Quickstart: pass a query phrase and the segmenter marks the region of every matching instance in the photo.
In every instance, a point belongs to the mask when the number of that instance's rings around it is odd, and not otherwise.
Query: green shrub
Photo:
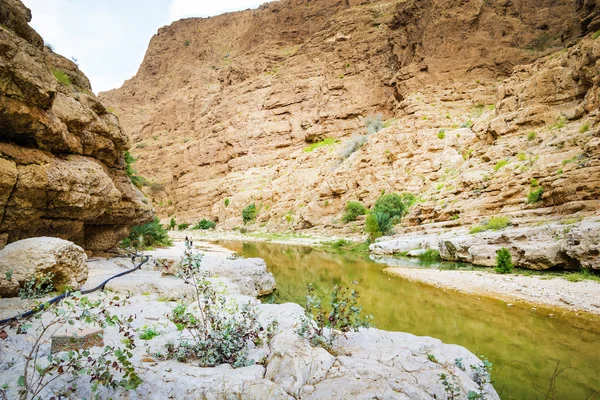
[[[527,156],[525,152],[521,152],[517,154],[517,156],[518,160],[523,161],[525,161],[527,158]]]
[[[540,201],[545,190],[541,187],[537,187],[539,188],[533,190],[528,194],[527,201],[528,204],[536,203]]]
[[[23,284],[22,284],[18,294],[21,299],[31,299],[40,298],[51,292],[55,289],[53,282],[54,277],[54,273],[50,272],[41,274],[27,278]]]
[[[190,45],[190,40],[185,39],[187,40],[184,41],[184,46],[187,47]]]
[[[174,230],[176,226],[176,221],[174,217],[173,216],[170,220],[169,225],[170,230]]]
[[[305,306],[305,315],[301,320],[300,326],[297,332],[299,335],[308,339],[312,345],[329,348],[339,336],[344,336],[348,332],[352,331],[356,332],[361,328],[368,328],[373,326],[372,321],[373,317],[371,315],[362,317],[362,307],[358,304],[359,295],[358,291],[334,285],[331,292],[328,311],[324,308],[321,301],[315,294],[315,287],[311,284],[307,284],[307,290]]]
[[[511,254],[507,248],[501,248],[496,252],[497,256],[496,257],[496,264],[495,271],[502,274],[510,273],[514,266],[512,262],[512,258]]]
[[[255,219],[257,215],[257,209],[254,203],[251,203],[244,208],[242,212],[242,217],[245,225],[246,224]]]
[[[384,212],[380,211],[372,211],[368,216],[366,220],[365,226],[365,230],[369,235],[371,239],[375,239],[382,236],[389,234],[391,232],[393,224],[390,215]]]
[[[438,138],[440,139],[444,139],[446,135],[445,136],[445,132],[444,130],[440,130],[437,135]]]
[[[500,230],[505,228],[510,225],[510,219],[507,217],[497,216],[499,217],[491,217],[487,222],[482,225],[475,226],[471,228],[469,232],[472,234],[479,233],[488,230]]]
[[[129,152],[125,150],[124,157],[126,164],[126,171],[125,169],[127,175],[130,179],[133,184],[138,188],[142,188],[145,181],[143,177],[139,176],[135,170],[134,171],[133,164],[137,161]]]
[[[433,249],[428,249],[423,253],[419,254],[418,258],[422,261],[429,261],[431,262],[436,261],[440,261],[441,259],[440,255],[438,250]]]
[[[191,229],[196,230],[200,229],[203,230],[213,229],[216,227],[216,223],[212,221],[206,219],[202,219],[202,220],[192,227]]]
[[[592,35],[593,39],[596,39],[600,37],[600,30],[597,31]]]
[[[178,230],[184,230],[189,229],[187,228],[191,225],[188,223],[180,223],[182,224],[178,224]]]
[[[494,167],[494,170],[497,171],[502,168],[508,164],[508,160],[504,159],[497,162]]]
[[[539,183],[537,179],[533,178],[532,178],[530,182],[530,186],[533,187],[538,187],[539,185]]]
[[[312,143],[303,149],[304,152],[309,153],[321,147],[333,145],[337,143],[337,140],[333,138],[328,137],[320,141]]]
[[[589,125],[590,124],[586,123],[582,125],[581,125],[579,129],[579,132],[583,134],[584,133],[588,131],[589,131]]]
[[[366,208],[359,202],[351,201],[346,204],[346,211],[342,218],[343,222],[347,223],[356,220],[358,216],[366,214]]]
[[[160,335],[159,331],[158,333],[154,328],[152,328],[145,326],[141,331],[138,337],[142,340],[150,340]]]
[[[70,77],[63,71],[57,69],[53,69],[52,72],[55,78],[57,79],[58,83],[62,85],[67,87],[71,85]]]
[[[527,140],[530,141],[534,140],[536,137],[536,133],[532,131],[533,132],[529,132],[527,136]]]
[[[124,239],[122,242],[122,247],[134,247],[139,249],[143,249],[147,247],[168,246],[172,244],[167,232],[160,223],[159,219],[155,216],[154,220],[146,224],[132,228],[131,232],[128,238]]]
[[[227,197],[224,201],[225,208],[226,206],[227,208],[230,203],[230,199],[228,198]]]
[[[400,194],[394,193],[389,194],[385,194],[378,198],[378,199],[373,207],[373,211],[387,214],[391,218],[399,220],[407,213],[409,208],[416,202],[416,197],[410,193],[404,193]]]

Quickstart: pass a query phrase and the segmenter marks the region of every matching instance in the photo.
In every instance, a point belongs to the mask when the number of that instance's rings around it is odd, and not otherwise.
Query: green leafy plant
[[[346,223],[356,220],[359,215],[365,215],[367,211],[363,204],[359,202],[355,201],[349,201],[346,205],[346,211],[341,220]]]
[[[369,237],[373,240],[379,237],[389,234],[392,230],[393,222],[392,224],[392,219],[389,214],[381,211],[372,211],[367,217],[365,225],[365,230],[369,235]]]
[[[539,185],[539,183],[537,179],[533,178],[532,178],[530,182],[530,186],[533,187],[538,187]]]
[[[177,225],[179,231],[180,230],[185,230],[189,228],[190,224],[188,223],[182,223]]]
[[[527,136],[527,140],[530,141],[534,140],[536,137],[537,136],[535,132],[531,131],[533,132],[529,132]]]
[[[20,289],[18,294],[21,299],[32,299],[44,297],[47,294],[55,290],[54,286],[53,281],[55,275],[51,271],[46,273],[39,274],[37,275],[31,276],[25,280]]]
[[[144,177],[139,176],[133,167],[133,164],[137,161],[129,152],[125,150],[124,157],[126,164],[126,168],[125,170],[127,175],[131,181],[136,187],[140,188],[144,185],[145,181]]]
[[[131,232],[128,238],[124,239],[121,244],[121,247],[127,248],[128,247],[133,247],[139,249],[143,249],[150,247],[170,246],[172,243],[165,228],[161,225],[157,216],[152,221],[146,224],[132,228]]]
[[[584,123],[586,124],[581,125],[579,129],[579,133],[583,133],[582,134],[590,130],[588,129],[590,128],[588,123]]]
[[[498,171],[499,170],[508,164],[508,160],[504,159],[497,162],[494,167],[494,171]]]
[[[378,198],[373,208],[373,212],[381,212],[387,214],[388,216],[397,220],[401,219],[408,211],[411,206],[416,202],[416,197],[410,193],[404,193],[400,194],[394,193],[389,194],[384,194]]]
[[[253,203],[252,203],[248,205],[242,210],[242,217],[245,225],[246,224],[255,219],[257,215],[257,209],[255,204]]]
[[[169,229],[173,231],[176,226],[177,225],[175,217],[172,217],[169,222]]]
[[[437,135],[438,138],[440,139],[444,139],[446,135],[444,130],[440,130]]]
[[[448,400],[452,400],[460,398],[461,391],[461,387],[456,381],[454,375],[448,375],[443,373],[438,375],[439,379],[443,386]]]
[[[424,261],[431,262],[440,261],[441,259],[439,251],[434,249],[427,249],[426,251],[418,255],[419,260]]]
[[[213,229],[216,227],[216,223],[212,221],[204,219],[202,219],[202,220],[192,227],[191,229],[197,230],[199,229],[204,230]]]
[[[539,187],[533,190],[528,194],[527,201],[528,204],[536,203],[542,200],[542,196],[544,192],[544,191],[543,187]]]
[[[52,72],[54,76],[60,85],[67,87],[71,86],[71,83],[69,75],[67,75],[64,71],[57,69],[53,69]]]
[[[9,270],[5,272],[5,277],[7,281],[11,281],[13,276],[14,272],[12,268],[9,269]]]
[[[480,358],[482,360],[482,364],[471,365],[470,367],[473,371],[475,375],[474,381],[478,384],[480,390],[476,391],[469,391],[467,395],[468,400],[486,400],[486,394],[485,387],[491,383],[491,379],[492,363],[489,362],[485,356],[481,355]]]
[[[150,340],[160,335],[160,333],[153,328],[152,327],[144,326],[140,332],[138,337],[142,340]]]
[[[230,200],[229,198],[225,198],[224,203],[225,207],[228,207],[229,203],[230,205]]]
[[[250,302],[244,302],[241,306],[233,299],[229,299],[219,294],[205,277],[202,268],[202,255],[198,254],[186,253],[181,263],[180,276],[188,284],[192,285],[195,291],[196,304],[193,308],[181,302],[174,308],[168,318],[180,331],[189,333],[188,339],[182,339],[177,343],[169,343],[165,345],[166,354],[161,357],[184,362],[195,360],[201,367],[210,367],[225,363],[230,364],[235,368],[254,364],[254,360],[248,359],[248,350],[251,343],[259,345],[273,336],[277,328],[277,323],[272,323],[265,328],[258,323],[258,317]]]
[[[508,249],[503,247],[496,252],[496,263],[495,272],[503,274],[510,273],[513,269],[514,266],[512,262],[512,258],[511,254]]]
[[[127,297],[123,299],[117,296],[111,298],[103,296],[95,300],[74,292],[70,297],[65,298],[54,307],[45,307],[46,311],[34,315],[35,321],[22,321],[14,326],[6,327],[4,332],[8,336],[18,334],[28,335],[27,346],[11,364],[23,363],[23,372],[16,382],[3,382],[1,386],[5,391],[12,390],[17,391],[21,400],[35,400],[43,398],[78,398],[76,381],[81,377],[86,377],[90,383],[91,392],[98,396],[98,388],[103,387],[119,392],[136,389],[142,382],[131,360],[133,355],[131,349],[135,347],[133,330],[130,325],[133,320],[133,316],[122,316],[112,313],[109,308],[124,306],[128,301]],[[43,348],[46,338],[52,336],[66,326],[87,326],[118,330],[126,347],[110,345],[94,349],[68,349],[55,353],[48,353]],[[117,393],[116,397],[120,397],[125,393]]]
[[[500,230],[505,228],[509,226],[511,222],[509,217],[497,216],[492,217],[482,225],[475,226],[470,229],[470,234],[482,232],[488,230]]]
[[[367,328],[373,326],[372,321],[373,317],[370,315],[362,317],[362,307],[358,304],[359,295],[358,291],[334,285],[331,291],[328,309],[325,309],[321,301],[315,294],[315,289],[313,284],[306,284],[306,301],[304,306],[305,316],[301,319],[299,328],[296,332],[301,336],[309,339],[312,345],[318,346],[322,346],[327,349],[331,347],[336,339],[341,336],[345,336],[347,332],[357,331],[361,328]]]
[[[187,47],[190,45],[190,40],[186,39],[184,42],[184,46]]]

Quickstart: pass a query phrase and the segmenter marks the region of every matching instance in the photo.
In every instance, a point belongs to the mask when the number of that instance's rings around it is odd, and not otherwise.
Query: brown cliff
[[[241,225],[241,210],[252,201],[261,209],[254,227],[275,230],[300,229],[343,229],[347,234],[361,229],[339,223],[346,202],[355,199],[371,205],[382,191],[411,191],[422,199],[411,211],[404,224],[440,223],[449,225],[470,224],[485,216],[507,213],[524,222],[573,213],[594,214],[599,209],[598,100],[600,40],[593,39],[599,26],[596,2],[579,0],[502,2],[433,0],[390,2],[383,1],[287,0],[265,4],[261,8],[204,19],[184,19],[160,30],[152,40],[138,74],[119,89],[102,94],[101,99],[116,111],[135,144],[134,153],[141,158],[136,167],[155,183],[147,189],[161,217],[175,216],[179,222],[194,222],[204,217],[217,220],[225,229]],[[348,157],[348,149],[366,132],[365,120],[380,113],[385,120],[384,127]],[[534,177],[545,188],[542,201],[529,205],[526,200]],[[306,152],[308,145],[329,137],[336,143]]]
[[[90,83],[74,63],[54,53],[43,44],[43,39],[28,25],[32,13],[18,0],[5,0],[0,3],[0,248],[8,242],[35,236],[55,236],[70,240],[91,251],[103,251],[114,247],[128,232],[130,227],[146,222],[152,218],[152,211],[142,193],[133,186],[125,171],[124,151],[128,148],[128,138],[121,128],[116,116],[107,111],[91,91]]]

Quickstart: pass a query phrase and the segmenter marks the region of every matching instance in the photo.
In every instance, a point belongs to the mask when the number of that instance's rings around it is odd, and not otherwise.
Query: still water
[[[305,283],[313,283],[318,293],[325,299],[332,285],[351,285],[354,280],[359,282],[360,303],[367,314],[372,314],[377,328],[439,338],[444,342],[462,345],[477,355],[484,355],[493,363],[492,378],[495,387],[503,399],[553,399],[557,400],[600,399],[600,324],[578,318],[566,317],[549,318],[548,313],[521,307],[508,307],[501,301],[450,292],[383,273],[384,265],[371,261],[365,256],[333,253],[305,247],[260,243],[221,242],[221,244],[247,257],[258,257],[265,260],[277,283],[277,292],[266,300],[278,303],[291,302],[304,304]],[[555,371],[559,372],[553,392],[549,392],[550,380]]]

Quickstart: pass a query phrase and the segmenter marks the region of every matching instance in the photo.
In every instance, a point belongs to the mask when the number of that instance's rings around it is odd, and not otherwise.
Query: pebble
[[[508,303],[507,305],[508,307],[512,307],[514,305],[512,303]]]

